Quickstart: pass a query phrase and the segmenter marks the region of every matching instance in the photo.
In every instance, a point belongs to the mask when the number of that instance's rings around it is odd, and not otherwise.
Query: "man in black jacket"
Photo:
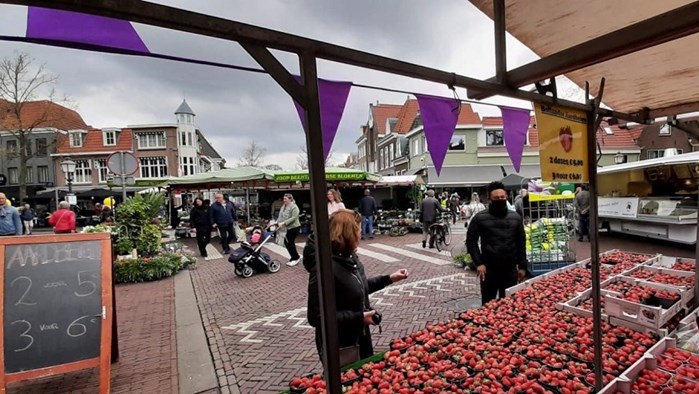
[[[373,239],[373,221],[377,211],[377,204],[369,189],[364,190],[364,196],[361,198],[359,206],[359,211],[362,217],[361,231],[362,235],[361,238],[363,241],[368,234],[369,239]]]
[[[423,237],[422,246],[424,249],[429,235],[429,247],[434,249],[434,240],[430,235],[430,228],[437,220],[440,212],[447,212],[447,211],[434,196],[435,196],[434,190],[427,190],[427,197],[421,202],[420,219],[422,226]]]
[[[215,203],[211,205],[209,211],[213,228],[218,228],[219,234],[221,239],[222,249],[224,254],[230,254],[230,243],[235,241],[235,235],[233,227],[234,222],[237,222],[237,217],[233,203],[224,198],[223,194],[217,193],[215,197]]]
[[[488,184],[489,203],[488,210],[480,212],[471,219],[468,229],[466,243],[468,252],[477,268],[477,272],[481,282],[482,304],[497,298],[504,298],[506,289],[517,284],[525,276],[527,267],[524,228],[521,216],[515,212],[509,211],[507,205],[507,195],[503,183],[495,181]]]

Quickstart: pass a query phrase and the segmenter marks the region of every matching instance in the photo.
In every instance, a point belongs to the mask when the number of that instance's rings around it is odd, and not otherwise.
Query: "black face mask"
[[[489,206],[489,212],[494,215],[497,216],[502,217],[506,216],[506,215],[508,211],[507,204],[507,200],[491,200]]]

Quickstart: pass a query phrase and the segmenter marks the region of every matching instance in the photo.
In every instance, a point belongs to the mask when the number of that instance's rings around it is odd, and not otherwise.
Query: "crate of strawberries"
[[[694,299],[694,289],[695,277],[693,272],[648,266],[640,266],[622,274],[625,276],[641,280],[646,282],[657,283],[668,286],[672,286],[684,290],[682,301],[682,306],[686,306]]]
[[[641,281],[631,278],[621,276],[614,278],[616,284],[620,284],[624,286],[625,291],[621,291],[617,294],[605,294],[605,311],[607,315],[656,330],[659,329],[682,310],[682,299],[685,292],[679,288]]]

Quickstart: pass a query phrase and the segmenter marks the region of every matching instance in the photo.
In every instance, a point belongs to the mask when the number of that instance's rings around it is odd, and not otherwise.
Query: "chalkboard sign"
[[[111,314],[111,251],[109,234],[67,234],[59,235],[0,238],[0,248],[4,265],[2,282],[2,328],[3,350],[2,355],[3,383],[20,380],[78,369],[100,366],[101,376],[104,371],[102,360],[104,356],[109,363],[109,350]]]

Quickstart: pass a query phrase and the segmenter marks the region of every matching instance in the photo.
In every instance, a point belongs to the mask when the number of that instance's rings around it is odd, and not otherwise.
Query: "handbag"
[[[339,349],[339,358],[340,366],[343,367],[347,366],[360,360],[360,348],[358,344],[351,346],[343,347]]]

